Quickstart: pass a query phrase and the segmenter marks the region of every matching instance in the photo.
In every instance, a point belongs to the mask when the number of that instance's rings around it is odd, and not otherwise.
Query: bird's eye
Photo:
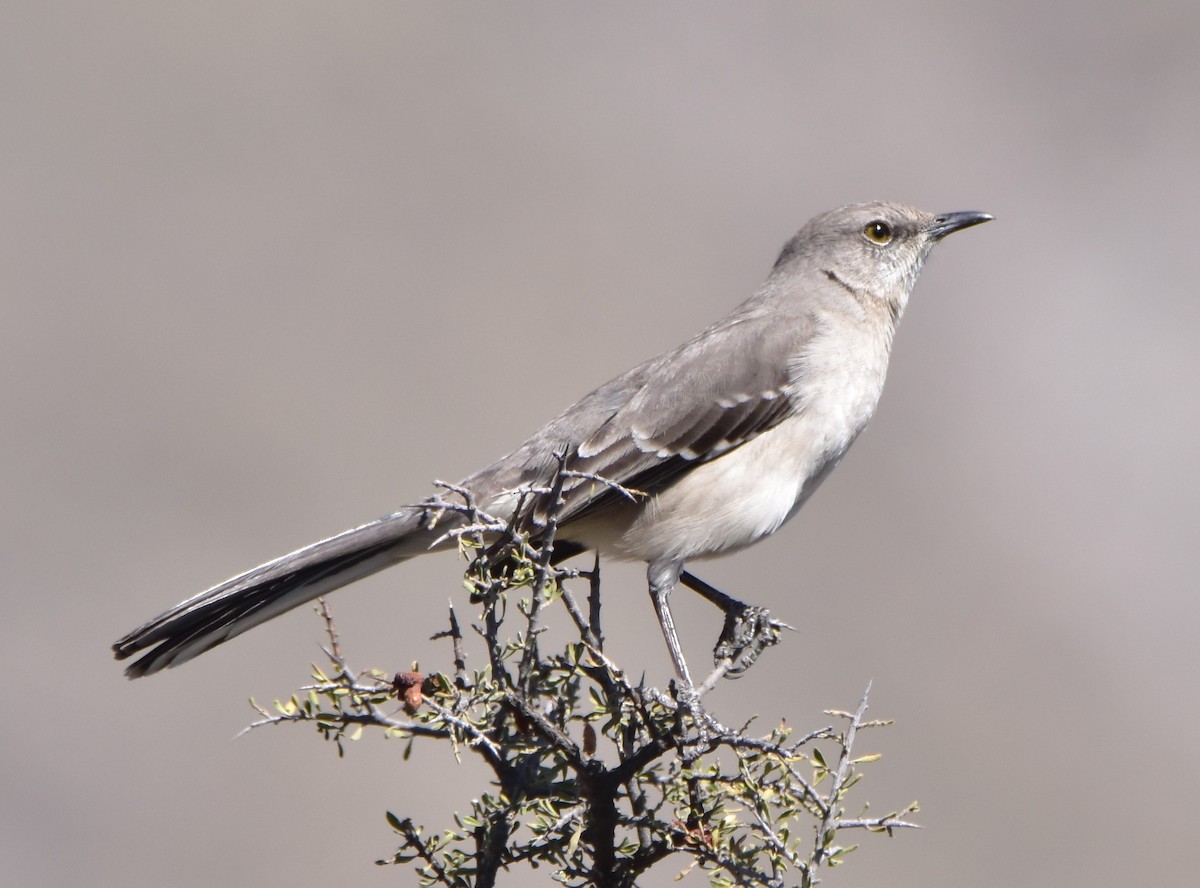
[[[893,231],[891,226],[887,223],[881,220],[876,220],[867,224],[863,230],[864,236],[872,242],[881,245],[886,245],[893,239]]]

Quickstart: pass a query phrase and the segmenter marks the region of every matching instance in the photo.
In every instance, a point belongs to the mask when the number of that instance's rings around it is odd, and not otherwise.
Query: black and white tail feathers
[[[125,669],[127,677],[137,678],[183,663],[267,620],[336,589],[426,551],[446,531],[444,526],[432,531],[423,525],[424,510],[414,508],[401,511],[310,545],[266,563],[211,588],[165,612],[117,641],[112,647],[118,660],[149,651]]]

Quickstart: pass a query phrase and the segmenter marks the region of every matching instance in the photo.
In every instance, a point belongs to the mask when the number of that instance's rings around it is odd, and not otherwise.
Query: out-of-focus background
[[[274,555],[392,510],[496,457],[590,387],[694,333],[755,289],[784,241],[812,214],[850,201],[895,198],[935,211],[985,209],[998,221],[948,239],[929,262],[898,337],[884,402],[871,428],[802,514],[768,543],[698,570],[709,581],[769,607],[801,630],[710,701],[717,715],[819,726],[825,707],[850,707],[873,678],[872,714],[897,723],[862,740],[883,757],[855,792],[882,812],[920,799],[923,832],[869,838],[827,885],[1186,885],[1194,879],[1194,816],[1200,791],[1196,563],[1200,420],[1197,267],[1200,202],[1200,6],[1193,2],[1025,3],[468,4],[10,3],[0,13],[0,524],[4,714],[0,738],[0,883],[13,886],[413,885],[412,872],[371,865],[394,849],[385,809],[436,824],[480,790],[480,771],[425,743],[404,763],[399,744],[364,739],[341,761],[313,733],[279,729],[232,738],[253,717],[246,696],[268,701],[302,682],[323,638],[306,607],[174,672],[129,684],[108,652],[113,639],[178,600]],[[426,641],[459,588],[460,565],[441,555],[341,591],[331,601],[354,665],[441,667],[446,651]],[[608,569],[605,589],[612,654],[661,685],[670,671],[637,567]],[[691,656],[704,663],[720,618],[681,592],[677,606]],[[645,883],[669,885],[670,862]]]

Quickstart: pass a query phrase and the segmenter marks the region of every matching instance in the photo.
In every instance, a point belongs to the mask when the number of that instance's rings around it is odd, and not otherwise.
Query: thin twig
[[[833,774],[832,783],[827,800],[827,806],[816,837],[812,859],[814,867],[827,857],[826,851],[841,813],[841,797],[845,783],[851,767],[851,757],[854,741],[868,706],[868,699],[872,684],[869,680],[857,709],[853,715],[840,713],[850,720],[841,743],[841,750],[836,770]]]

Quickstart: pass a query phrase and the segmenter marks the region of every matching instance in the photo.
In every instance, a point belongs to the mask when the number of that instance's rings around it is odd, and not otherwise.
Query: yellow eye
[[[893,230],[889,224],[881,220],[876,220],[867,224],[863,231],[864,236],[875,244],[886,245],[893,239]]]

